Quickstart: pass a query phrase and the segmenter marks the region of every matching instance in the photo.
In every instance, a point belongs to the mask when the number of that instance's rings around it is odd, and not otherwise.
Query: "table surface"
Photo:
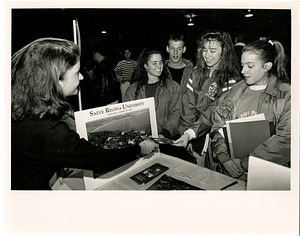
[[[183,160],[161,153],[158,154],[151,157],[146,163],[139,166],[129,171],[125,172],[121,175],[102,185],[94,189],[97,190],[145,190],[151,186],[155,182],[164,174],[165,174],[177,179],[206,190],[220,190],[224,187],[233,182],[238,181],[238,183],[230,187],[226,188],[226,190],[246,190],[246,182],[232,178],[228,176],[221,174],[211,170]],[[156,163],[159,163],[168,167],[169,169],[146,184],[140,185],[131,179],[129,178]],[[123,170],[127,170],[129,166],[125,165],[116,170],[119,174]],[[128,165],[132,165],[130,162]]]
[[[238,183],[230,187],[226,188],[226,190],[246,190],[247,186],[246,182],[234,179],[230,177],[192,163],[187,162],[178,158],[161,153],[151,154],[145,157],[145,160],[134,161],[112,171],[96,179],[92,178],[92,172],[78,169],[73,169],[73,173],[63,180],[63,185],[59,184],[55,176],[51,179],[50,184],[53,190],[146,190],[164,174],[160,175],[145,185],[139,185],[130,178],[133,175],[145,169],[155,163],[159,163],[168,166],[169,170],[163,173],[177,179],[206,190],[219,190],[231,183],[238,181]],[[71,128],[75,129],[75,121],[70,119],[67,122]]]

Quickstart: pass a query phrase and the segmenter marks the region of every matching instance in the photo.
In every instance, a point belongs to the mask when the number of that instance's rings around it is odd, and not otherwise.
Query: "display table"
[[[75,168],[72,174],[63,180],[63,185],[60,185],[57,179],[52,186],[52,190],[90,190],[85,186],[89,180],[94,185],[93,190],[146,190],[164,174],[165,174],[177,179],[206,190],[220,190],[224,187],[233,182],[238,181],[238,183],[230,187],[226,188],[226,190],[246,190],[246,183],[208,169],[186,161],[161,153],[156,153],[148,156],[141,160],[132,162],[105,174],[95,179],[91,178],[84,180],[84,171],[76,169]],[[156,163],[159,163],[168,167],[168,170],[151,181],[144,185],[140,185],[133,181],[130,177]]]
[[[226,190],[246,190],[246,182],[238,180],[232,178],[200,166],[185,161],[178,158],[167,155],[161,153],[151,158],[150,158],[148,162],[127,172],[112,180],[107,183],[102,185],[94,190],[145,190],[151,186],[155,182],[164,174],[168,175],[177,179],[198,187],[207,190],[219,190],[225,186],[235,181],[238,181],[238,183],[230,187],[226,188]],[[133,181],[130,177],[139,172],[154,164],[155,163],[159,163],[169,167],[169,170],[144,185],[140,185]],[[122,169],[127,170],[126,164],[125,166],[118,168],[118,172],[122,170]]]

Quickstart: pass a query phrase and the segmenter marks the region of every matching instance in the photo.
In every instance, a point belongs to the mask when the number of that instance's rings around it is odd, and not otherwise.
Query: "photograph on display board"
[[[154,101],[154,97],[150,98],[142,99],[121,103],[116,103],[105,106],[75,112],[76,132],[83,138],[84,138],[96,146],[106,149],[119,149],[136,145],[150,137],[158,137]],[[94,172],[93,174],[94,178],[101,176]],[[102,175],[106,173],[101,173]]]
[[[98,146],[108,149],[113,148],[122,148],[126,146],[130,146],[135,144],[139,141],[150,136],[157,137],[157,132],[156,119],[154,105],[154,98],[147,98],[145,99],[136,100],[128,102],[113,104],[105,106],[75,112],[76,130],[79,135]]]
[[[151,134],[151,130],[150,115],[149,108],[144,109],[132,112],[118,114],[112,117],[105,118],[89,122],[86,123],[86,127],[88,139],[91,143],[102,148],[107,149],[125,148],[126,147],[138,144],[145,139]]]

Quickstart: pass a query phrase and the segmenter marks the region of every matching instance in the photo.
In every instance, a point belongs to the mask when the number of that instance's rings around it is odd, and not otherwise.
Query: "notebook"
[[[290,190],[290,168],[261,159],[256,157],[250,156],[249,159],[248,169],[247,190]]]
[[[258,120],[254,121],[238,122],[227,123],[227,130],[229,146],[230,150],[231,158],[238,158],[243,159],[247,157],[254,149],[269,138],[270,138],[270,133],[269,122],[266,120]]]

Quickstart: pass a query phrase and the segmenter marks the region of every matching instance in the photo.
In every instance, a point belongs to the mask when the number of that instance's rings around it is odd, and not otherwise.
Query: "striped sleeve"
[[[193,82],[191,78],[189,78],[187,84],[187,88],[191,91],[193,92],[194,91],[193,88]]]
[[[237,81],[234,79],[230,79],[229,81],[225,83],[224,87],[222,88],[222,92],[225,92],[231,89],[234,84],[236,84]]]

